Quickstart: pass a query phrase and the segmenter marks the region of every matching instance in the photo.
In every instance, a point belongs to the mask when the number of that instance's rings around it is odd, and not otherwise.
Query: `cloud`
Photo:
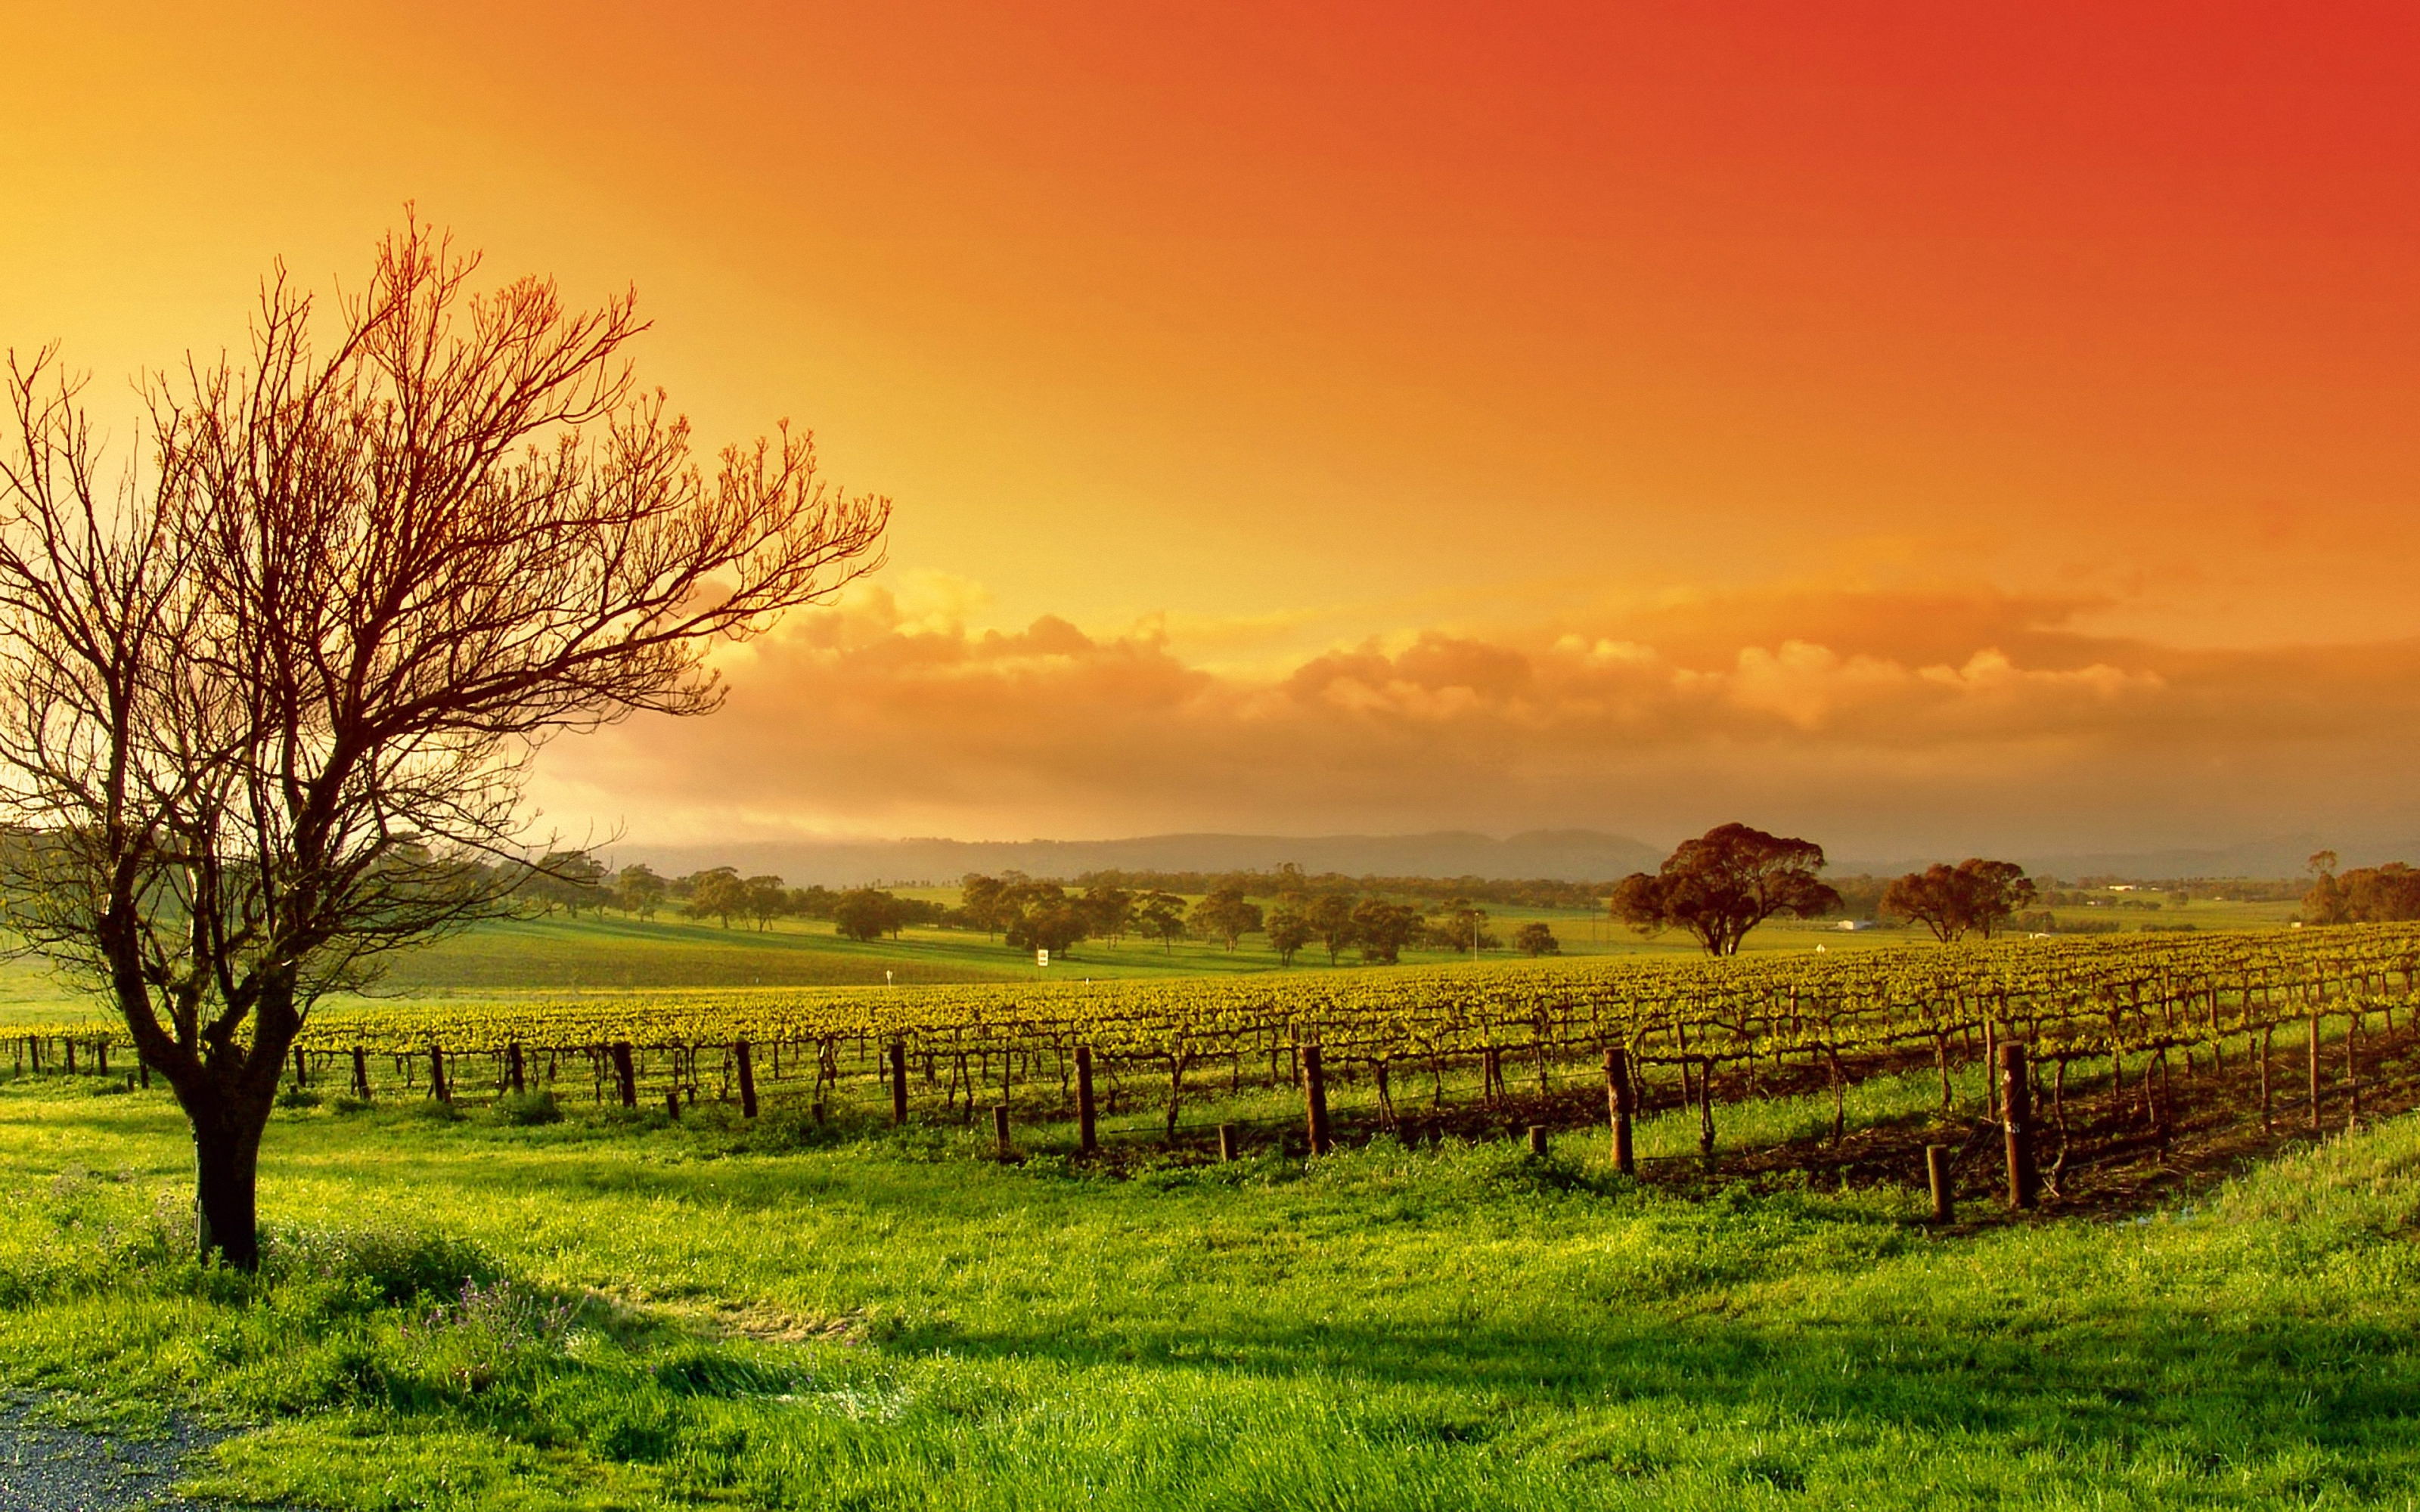
[[[697,840],[804,832],[1077,837],[1187,829],[1314,831],[1604,825],[1663,841],[1734,816],[1819,835],[1835,848],[2215,842],[2298,828],[2420,823],[2409,778],[2420,715],[2420,645],[2213,652],[2094,637],[2071,627],[2090,602],[1993,594],[1802,591],[1681,596],[1569,622],[1483,633],[1433,629],[1330,648],[1265,676],[1214,671],[1178,655],[1159,623],[1105,634],[1047,614],[1016,629],[970,629],[957,615],[984,600],[970,584],[873,592],[793,620],[725,659],[729,704],[703,720],[639,719],[550,749],[537,792],[555,819],[594,815],[643,838]]]

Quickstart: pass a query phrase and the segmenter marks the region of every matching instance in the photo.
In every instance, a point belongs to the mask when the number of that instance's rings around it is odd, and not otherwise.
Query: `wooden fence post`
[[[2262,1028],[2260,1052],[2258,1057],[2258,1077],[2263,1132],[2270,1133],[2273,1129],[2273,1091],[2271,1082],[2271,1063],[2274,1028],[2273,1024]]]
[[[1301,1062],[1306,1100],[1307,1128],[1311,1152],[1314,1156],[1327,1153],[1329,1149],[1328,1117],[1320,1046],[1313,1044],[1301,1047]]]
[[[1635,1175],[1636,1161],[1633,1135],[1635,1100],[1626,1048],[1609,1047],[1604,1052],[1612,1142],[1612,1156],[1617,1171],[1624,1175]]]
[[[1715,1129],[1711,1101],[1714,1088],[1714,1059],[1709,1056],[1701,1060],[1699,1092],[1699,1139],[1701,1160],[1711,1167],[1714,1157]]]
[[[1236,1126],[1232,1123],[1218,1124],[1218,1156],[1221,1163],[1232,1163],[1236,1157]]]
[[[431,1093],[436,1100],[442,1103],[451,1103],[450,1088],[446,1079],[443,1053],[441,1046],[432,1041],[429,1054],[429,1060],[431,1082]]]
[[[508,1043],[506,1054],[507,1081],[510,1092],[516,1096],[525,1095],[526,1087],[524,1056],[521,1045],[517,1041]]]
[[[1543,1160],[1548,1157],[1549,1149],[1548,1131],[1545,1125],[1532,1124],[1527,1127],[1528,1154],[1533,1158]]]
[[[2309,1111],[2309,1126],[2314,1133],[2320,1131],[2322,1119],[2321,1052],[2321,1019],[2316,1009],[2308,1018],[2307,1059]]]
[[[370,1101],[371,1091],[365,1052],[362,1046],[356,1045],[351,1049],[352,1075],[352,1088],[354,1096],[365,1102]]]
[[[759,1106],[752,1067],[752,1055],[751,1043],[744,1039],[735,1044],[735,1057],[742,1107],[743,1118],[752,1119],[758,1116]]]
[[[638,1104],[635,1069],[632,1047],[627,1040],[613,1042],[611,1048],[611,1058],[615,1074],[620,1103],[627,1108],[635,1108]]]
[[[1987,1013],[1983,1017],[1986,1106],[1986,1119],[2000,1119],[2002,1115],[1996,1090],[1996,1083],[1992,1073],[1998,1061],[1995,1021]],[[2122,1086],[2122,1070],[2114,1077],[2117,1083]]]
[[[679,1088],[675,1088],[668,1090],[666,1096],[667,1116],[675,1120],[679,1119],[681,1111]]]
[[[888,1056],[891,1084],[892,1123],[904,1125],[908,1117],[908,1088],[905,1041],[894,1039],[888,1047]]]
[[[295,1082],[295,1086],[299,1090],[307,1087],[307,1063],[304,1050],[299,1044],[292,1049]]]
[[[1093,1050],[1088,1043],[1076,1046],[1075,1056],[1079,1152],[1089,1157],[1097,1152],[1096,1109],[1094,1080]]]
[[[1013,1154],[1010,1132],[1010,1106],[1003,1103],[995,1105],[992,1110],[996,1157],[1003,1161],[1010,1159]]]
[[[2358,1041],[2362,1024],[2363,1011],[2357,999],[2353,1011],[2348,1021],[2345,1053],[2346,1057],[2345,1083],[2348,1106],[2347,1130],[2350,1133],[2358,1128],[2360,1118],[2360,1083],[2357,1059]]]
[[[2038,1180],[2034,1155],[2030,1085],[2024,1044],[2005,1041],[1999,1044],[2000,1101],[2004,1115],[2009,1204],[2012,1210],[2031,1209],[2037,1203]]]
[[[1926,1146],[1926,1162],[1931,1206],[1931,1221],[1936,1224],[1947,1224],[1952,1220],[1954,1201],[1948,1166],[1948,1147],[1933,1144]]]

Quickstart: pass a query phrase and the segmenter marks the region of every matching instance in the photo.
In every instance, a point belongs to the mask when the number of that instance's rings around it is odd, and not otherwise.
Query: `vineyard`
[[[2071,1070],[2160,1122],[2176,1073],[2257,1068],[2260,1115],[2270,1114],[2278,1030],[2297,1029],[2314,1121],[2327,1084],[2359,1116],[2365,1036],[2391,1035],[2420,968],[2420,928],[2374,926],[2251,934],[2107,938],[1695,961],[1601,960],[1239,979],[823,990],[662,992],[477,1002],[345,1003],[314,1013],[294,1058],[296,1080],[368,1100],[407,1096],[473,1102],[537,1091],[677,1112],[701,1100],[744,1103],[784,1094],[828,1118],[972,1122],[988,1109],[1006,1147],[1008,1126],[1078,1122],[1083,1149],[1095,1148],[1102,1115],[1134,1119],[1125,1132],[1177,1139],[1193,1109],[1259,1097],[1295,1110],[1267,1117],[1283,1137],[1322,1149],[1338,1129],[1434,1131],[1455,1110],[1550,1110],[1595,1088],[1616,1127],[1656,1106],[1694,1111],[1701,1152],[1713,1152],[1723,1103],[1828,1089],[1837,1141],[1847,1090],[1863,1077],[1931,1068],[1947,1110],[1956,1083],[1981,1066],[1990,1114],[2038,1105],[2064,1140]],[[23,1036],[17,1063],[107,1072],[125,1034],[82,1026]],[[2002,1064],[2012,1052],[2027,1069],[2012,1085]]]

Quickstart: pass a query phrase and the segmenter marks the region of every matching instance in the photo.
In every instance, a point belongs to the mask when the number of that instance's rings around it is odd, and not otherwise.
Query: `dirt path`
[[[199,1512],[207,1505],[173,1496],[172,1489],[187,1459],[229,1435],[224,1430],[207,1428],[181,1415],[173,1415],[161,1434],[138,1436],[58,1426],[39,1420],[40,1399],[20,1396],[0,1399],[0,1512],[116,1512],[138,1507]]]

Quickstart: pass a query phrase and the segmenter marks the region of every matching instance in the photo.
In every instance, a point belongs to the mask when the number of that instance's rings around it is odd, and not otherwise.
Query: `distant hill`
[[[864,842],[746,841],[716,846],[613,846],[610,859],[616,865],[644,862],[671,876],[721,864],[781,876],[792,886],[850,887],[876,883],[953,883],[965,873],[1016,870],[1037,877],[1069,878],[1093,871],[1251,871],[1295,862],[1308,872],[1367,875],[1607,881],[1659,865],[1667,851],[1629,838],[1588,830],[1541,830],[1500,839],[1474,832],[1446,831],[1414,835],[1289,837],[1218,834],[1176,834],[1095,841],[963,841],[930,838]]]
[[[949,884],[967,873],[1020,871],[1036,877],[1070,878],[1094,871],[1218,872],[1269,870],[1290,860],[1311,873],[1605,882],[1659,866],[1669,849],[1594,829],[1532,830],[1501,839],[1466,830],[1401,835],[1285,836],[1191,833],[1102,841],[966,841],[931,838],[876,841],[755,841],[711,846],[622,843],[609,853],[613,865],[644,862],[672,876],[720,864],[783,877],[792,886],[844,887],[920,882]],[[2036,874],[2071,879],[2102,875],[2143,880],[2196,877],[2283,878],[2302,874],[2306,856],[2328,842],[2318,837],[2281,837],[2213,847],[2096,852],[2003,852]],[[1931,856],[1872,859],[1835,854],[1829,874],[1891,876],[1978,853],[1971,849]],[[2420,864],[2420,843],[2344,841],[2335,844],[2347,867],[2403,858]]]

